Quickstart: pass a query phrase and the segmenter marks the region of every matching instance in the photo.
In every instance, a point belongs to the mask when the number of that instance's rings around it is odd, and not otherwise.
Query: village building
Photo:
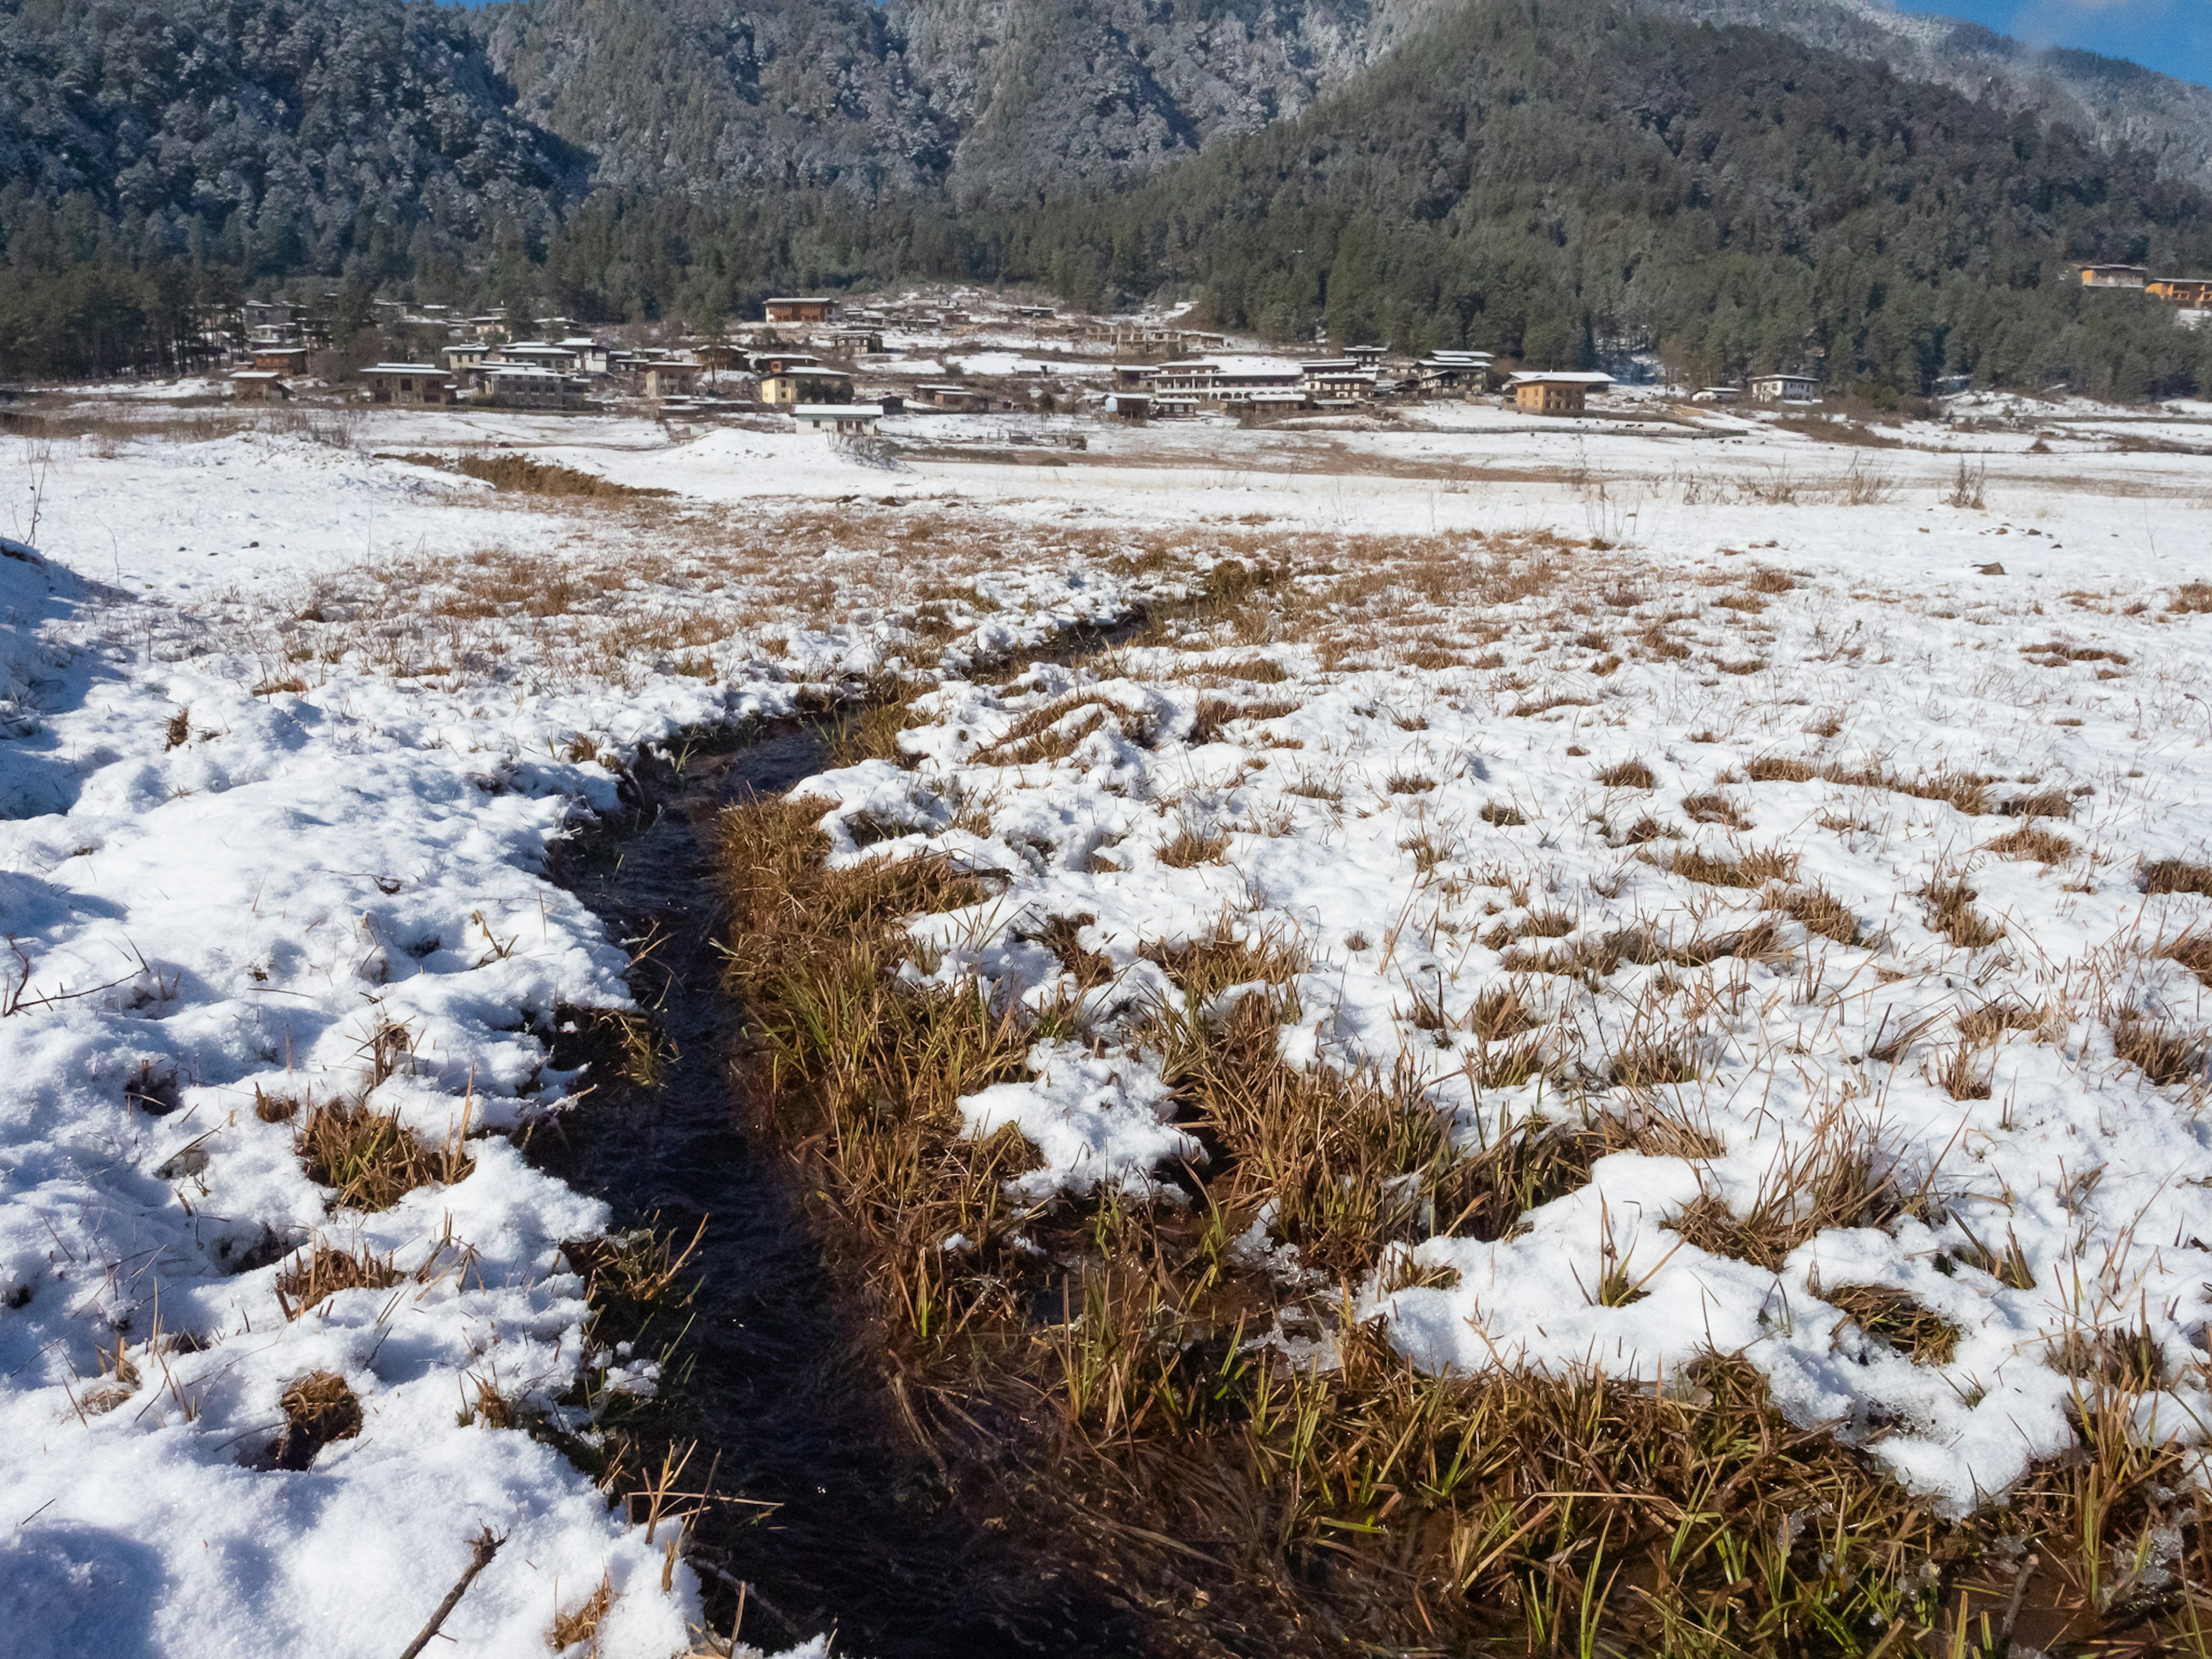
[[[1051,306],[1032,305],[1017,305],[1012,307],[1012,313],[1017,318],[1031,320],[1049,320],[1056,316],[1056,308]]]
[[[641,389],[645,397],[654,401],[692,396],[702,368],[698,362],[673,359],[665,359],[647,363],[641,379]]]
[[[1460,350],[1440,350],[1416,363],[1412,379],[1417,391],[1431,394],[1449,391],[1481,391],[1486,387],[1492,358],[1490,353]]]
[[[2212,306],[2212,277],[2187,278],[2177,277],[2162,277],[2151,280],[2144,285],[2144,291],[2150,296],[2186,307],[2199,307]]]
[[[1152,365],[1132,365],[1115,364],[1110,370],[1112,383],[1116,388],[1139,389],[1149,386],[1158,369]]]
[[[572,368],[577,372],[592,376],[609,374],[609,350],[604,344],[589,336],[574,336],[562,338],[556,343],[559,348],[572,354]]]
[[[990,408],[990,396],[987,391],[950,383],[932,383],[915,386],[915,395],[918,403],[941,412],[984,412]]]
[[[297,374],[304,370],[308,353],[304,346],[256,345],[252,351],[252,367],[255,370],[284,375]]]
[[[828,336],[830,343],[844,352],[866,354],[878,353],[883,350],[882,337],[879,331],[868,328],[847,326],[832,330]]]
[[[1371,368],[1378,367],[1386,352],[1386,348],[1381,345],[1364,344],[1347,346],[1343,354],[1362,367]]]
[[[755,373],[761,375],[782,375],[803,370],[825,367],[818,358],[806,352],[772,350],[753,354],[750,365]]]
[[[368,385],[373,404],[398,406],[441,407],[454,404],[457,397],[450,377],[442,370],[432,365],[417,363],[380,363],[362,369],[362,377]]]
[[[1739,401],[1742,395],[1742,388],[1734,386],[1711,386],[1703,388],[1692,395],[1692,401],[1700,403],[1732,404]]]
[[[2145,267],[2109,264],[2088,264],[2080,267],[2080,278],[2085,287],[2099,289],[2143,289],[2149,276]]]
[[[1516,408],[1523,411],[1547,415],[1579,414],[1584,410],[1589,392],[1613,385],[1612,376],[1589,371],[1540,371],[1516,374],[1510,381]]]
[[[861,403],[836,403],[830,404],[798,404],[789,410],[799,429],[828,433],[833,435],[849,435],[872,431],[884,412],[879,404]]]
[[[1378,391],[1378,379],[1372,368],[1362,366],[1350,357],[1304,362],[1301,366],[1304,390],[1317,404],[1351,404],[1371,399]]]
[[[1160,365],[1151,382],[1155,393],[1188,397],[1197,405],[1231,409],[1264,393],[1291,393],[1301,405],[1306,401],[1302,365],[1288,360],[1257,356],[1221,356],[1185,359]],[[1279,398],[1268,400],[1278,406],[1283,400]]]
[[[568,390],[565,378],[557,371],[532,364],[487,362],[478,371],[482,384],[495,406],[512,408],[562,408]]]
[[[465,341],[447,345],[441,349],[440,356],[442,365],[448,372],[456,375],[465,375],[476,369],[483,361],[489,349],[479,342]]]
[[[567,347],[538,341],[524,341],[501,346],[495,352],[487,356],[486,362],[528,366],[558,372],[565,372],[576,367],[577,353]]]
[[[1771,404],[1812,404],[1819,401],[1819,382],[1815,377],[1806,375],[1774,374],[1755,377],[1750,381],[1749,388],[1753,402]]]
[[[272,370],[249,369],[234,372],[228,377],[235,399],[241,403],[276,403],[288,400],[290,394],[281,374]]]
[[[830,321],[835,317],[837,307],[834,298],[817,297],[774,297],[764,301],[764,318],[768,323],[822,323]]]
[[[773,405],[847,404],[853,400],[852,376],[845,372],[814,366],[794,367],[784,372],[762,374],[759,383],[761,402]]]
[[[1141,422],[1152,417],[1154,399],[1149,392],[1124,391],[1106,394],[1101,408],[1106,418],[1127,422]]]

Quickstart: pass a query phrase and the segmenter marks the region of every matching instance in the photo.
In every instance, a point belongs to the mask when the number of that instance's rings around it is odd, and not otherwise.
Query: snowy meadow
[[[805,717],[829,734],[825,769],[716,822],[726,982],[748,1025],[734,1096],[809,1192],[822,1250],[915,1440],[1019,1551],[1107,1584],[1116,1607],[1186,1650],[1808,1652],[2201,1651],[2206,1644],[2212,1286],[2212,750],[2209,411],[1962,401],[1945,425],[1773,421],[1650,404],[1584,422],[1441,404],[1387,422],[1092,429],[1087,450],[1024,449],[1069,417],[909,417],[869,446],[738,426],[449,414],[284,422],[59,400],[0,446],[8,481],[0,1030],[0,1454],[21,1518],[0,1545],[0,1601],[50,1653],[399,1653],[475,1562],[439,1648],[658,1656],[809,1634],[734,1620],[743,1551],[692,1552],[711,1449],[678,1438],[687,1238],[630,1228],[532,1154],[605,1079],[554,1053],[580,1030],[649,1076],[654,1036],[625,940],[550,873],[560,847],[638,818],[647,766],[711,732]]]

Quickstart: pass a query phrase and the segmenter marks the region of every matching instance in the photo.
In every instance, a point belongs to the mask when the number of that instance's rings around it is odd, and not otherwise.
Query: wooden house
[[[1818,402],[1820,398],[1819,382],[1816,378],[1808,375],[1773,374],[1752,378],[1749,387],[1753,400],[1759,403],[1806,404]]]
[[[1522,411],[1547,415],[1570,415],[1583,413],[1589,392],[1613,385],[1612,378],[1601,373],[1583,371],[1538,371],[1514,374],[1510,383],[1516,407]]]
[[[838,435],[853,435],[872,431],[884,411],[879,405],[870,403],[848,403],[829,404],[800,404],[793,406],[790,412],[799,429]]]
[[[282,375],[272,370],[250,369],[235,372],[228,377],[235,399],[241,403],[276,403],[288,400],[290,395]]]
[[[778,297],[768,299],[764,303],[764,318],[768,323],[823,323],[833,319],[836,311],[836,301],[832,298],[816,296],[812,297]]]
[[[768,404],[791,407],[805,404],[850,404],[854,397],[852,377],[846,372],[824,368],[817,366],[793,367],[781,373],[763,373],[760,378],[760,400]]]
[[[457,400],[451,377],[435,366],[416,363],[381,363],[361,370],[374,404],[395,406],[434,407],[452,406]]]

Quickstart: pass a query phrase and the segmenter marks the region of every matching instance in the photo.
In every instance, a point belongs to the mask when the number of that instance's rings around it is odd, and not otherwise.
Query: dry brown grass
[[[2068,837],[2030,823],[1985,844],[1985,850],[2009,859],[2036,861],[2046,866],[2062,864],[2072,857],[2077,848]]]
[[[393,458],[417,465],[454,471],[493,485],[495,489],[556,497],[608,499],[668,497],[675,493],[668,489],[628,486],[600,476],[554,464],[538,462],[520,454],[465,454],[449,459],[431,454],[411,453]]]
[[[2212,932],[2200,927],[2189,930],[2162,946],[2158,954],[2178,963],[2197,976],[2201,982],[2212,987]]]
[[[362,1245],[350,1251],[341,1250],[319,1240],[278,1274],[274,1289],[286,1319],[295,1319],[338,1291],[357,1288],[384,1289],[398,1283],[404,1276],[395,1268],[391,1255],[378,1256]]]
[[[2204,1030],[2183,1029],[2131,1010],[2124,1010],[2111,1024],[2114,1050],[2118,1058],[2142,1071],[2153,1084],[2161,1086],[2176,1086],[2201,1080],[2206,1070],[2208,1040]]]
[[[2212,582],[2192,581],[2180,584],[2169,598],[2167,609],[2174,612],[2195,614],[2212,614]]]
[[[2146,862],[2137,872],[2137,883],[2142,891],[2151,896],[2185,894],[2212,897],[2212,863],[2178,859],[2164,859]]]
[[[1928,909],[1930,926],[1960,949],[1972,950],[1984,948],[2002,939],[2005,931],[2001,924],[1985,916],[1972,907],[1978,894],[1959,877],[1933,879],[1920,893]]]
[[[1747,830],[1753,826],[1738,802],[1717,791],[1709,791],[1684,797],[1681,803],[1685,813],[1695,822],[1704,823],[1718,823],[1736,830]]]
[[[1637,759],[1632,759],[1598,769],[1595,775],[1597,781],[1609,787],[1649,790],[1656,787],[1657,777],[1647,763]]]
[[[600,1624],[613,1604],[615,1594],[611,1577],[604,1577],[588,1597],[568,1612],[556,1613],[545,1638],[556,1653],[563,1653],[572,1647],[595,1643]]]
[[[1185,823],[1160,847],[1157,854],[1158,863],[1174,868],[1188,868],[1206,863],[1220,862],[1224,857],[1231,842],[1228,833],[1217,830],[1202,830]]]
[[[975,752],[973,760],[981,764],[1024,766],[1063,759],[1071,755],[1086,736],[1110,723],[1136,741],[1149,744],[1152,735],[1149,724],[1109,698],[1096,693],[1074,693],[1048,703],[1018,719],[999,739]]]
[[[1798,854],[1781,848],[1751,849],[1733,857],[1692,847],[1674,848],[1663,860],[1654,860],[1677,876],[1698,884],[1734,889],[1756,889],[1771,882],[1789,882],[1794,878],[1799,860]]]
[[[1738,1215],[1717,1194],[1705,1192],[1666,1224],[1692,1244],[1712,1254],[1732,1256],[1777,1272],[1789,1254],[1827,1229],[1880,1226],[1921,1209],[1925,1194],[1908,1181],[1881,1147],[1872,1127],[1832,1111],[1800,1145],[1779,1153],[1763,1177],[1749,1212]]]
[[[1948,803],[1968,816],[1980,816],[1992,810],[1988,790],[1992,779],[1947,768],[1912,777],[1895,773],[1877,762],[1847,767],[1838,763],[1818,763],[1802,757],[1764,757],[1747,763],[1744,775],[1753,782],[1776,781],[1801,782],[1820,781],[1843,786],[1884,790],[1915,798]],[[2027,798],[2043,802],[2056,791]]]
[[[342,1375],[319,1370],[295,1380],[283,1391],[279,1401],[285,1419],[284,1434],[267,1449],[270,1460],[278,1469],[305,1470],[325,1446],[332,1442],[358,1437],[364,1418],[357,1398]]]
[[[1860,944],[1863,936],[1858,919],[1850,908],[1826,888],[1818,884],[1809,887],[1794,887],[1771,893],[1765,901],[1771,907],[1782,909],[1813,933],[1850,946]]]
[[[475,1164],[457,1134],[435,1150],[427,1146],[394,1115],[380,1114],[346,1101],[310,1106],[295,1132],[295,1147],[311,1180],[335,1189],[332,1204],[374,1211],[390,1208],[409,1192],[424,1185],[452,1185],[465,1178]]]
[[[1594,1073],[1539,1004],[1579,988],[1494,981],[1462,1012],[1416,994],[1401,1020],[1479,1037],[1455,1059],[1483,1089],[1544,1085],[1542,1100],[1617,1103],[1622,1115],[1516,1124],[1486,1147],[1462,1146],[1410,1077],[1293,1068],[1281,1060],[1281,1025],[1297,1017],[1304,951],[1232,915],[1189,939],[1144,945],[1175,987],[1160,1006],[1130,1012],[1174,1085],[1174,1116],[1203,1153],[1159,1172],[1170,1197],[1107,1189],[1017,1203],[1006,1189],[1036,1158],[1018,1133],[965,1139],[956,1099],[1022,1069],[1040,1035],[1121,1043],[1123,1027],[1084,1025],[1066,1002],[1034,1013],[968,988],[921,990],[899,979],[907,915],[978,904],[989,884],[930,860],[826,872],[811,809],[763,804],[724,821],[732,989],[744,1000],[763,1124],[799,1157],[835,1269],[867,1310],[908,1425],[952,1481],[1002,1495],[1009,1527],[1042,1540],[1084,1580],[1140,1585],[1164,1652],[1234,1642],[1243,1650],[1785,1655],[1790,1659],[1977,1652],[1950,1637],[2013,1605],[2039,1646],[2179,1628],[2185,1586],[2116,1609],[2114,1561],[2180,1527],[2185,1550],[2202,1542],[2180,1491],[2180,1452],[2145,1443],[2120,1403],[2086,1389],[2069,1454],[1967,1522],[1935,1513],[1839,1437],[1786,1423],[1746,1362],[1708,1356],[1658,1388],[1501,1367],[1478,1377],[1425,1376],[1340,1310],[1375,1282],[1409,1296],[1443,1288],[1449,1272],[1410,1266],[1406,1248],[1435,1234],[1508,1237],[1540,1206],[1584,1187],[1595,1158],[1625,1149],[1701,1160],[1721,1150],[1692,1123],[1656,1116],[1701,1052],[1688,1028],[1660,1024],[1615,1042]],[[1835,1116],[1776,1160],[1747,1216],[1705,1196],[1674,1223],[1698,1243],[1771,1267],[1825,1227],[1882,1226],[1927,1208],[1924,1176],[1896,1170],[1870,1127]],[[1785,888],[1790,855],[1728,852],[1729,887],[1765,890],[1769,915],[1681,940],[1624,927],[1591,941],[1520,872],[1508,946],[1547,950],[1578,975],[1646,964],[1650,985],[1711,987],[1674,969],[1778,951],[1782,910],[1825,937],[1856,939],[1859,923],[1831,894]],[[1893,1291],[1846,1285],[1832,1296],[1863,1342],[1948,1364],[1956,1333]],[[1468,582],[1467,560],[1418,576],[1357,570],[1342,586],[1375,596]],[[1078,979],[1099,983],[1069,915],[1030,924]],[[1318,1279],[1300,1286],[1231,1246],[1255,1226]],[[1326,1344],[1336,1363],[1313,1368],[1251,1338],[1271,1330]],[[2019,1028],[2008,1014],[1961,1018],[1960,1044]],[[2031,1547],[2045,1565],[2016,1599],[2012,1568]]]
[[[1840,1311],[1862,1331],[1905,1354],[1917,1364],[1943,1365],[1952,1362],[1962,1332],[1960,1327],[1921,1306],[1908,1292],[1883,1285],[1844,1285],[1822,1291],[1823,1298]]]

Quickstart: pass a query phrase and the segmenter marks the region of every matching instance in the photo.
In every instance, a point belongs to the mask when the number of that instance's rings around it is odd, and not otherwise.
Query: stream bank
[[[879,1659],[989,1659],[989,1656],[1131,1654],[1149,1645],[1091,1575],[1064,1574],[1000,1514],[981,1512],[914,1443],[855,1311],[844,1302],[808,1223],[799,1169],[761,1133],[734,1058],[743,1012],[721,988],[716,938],[722,920],[712,870],[714,823],[720,811],[750,796],[779,793],[828,764],[825,722],[793,720],[742,728],[671,757],[640,756],[629,823],[562,845],[550,873],[596,911],[634,957],[633,988],[674,1052],[649,1087],[599,1068],[593,1092],[532,1142],[540,1165],[612,1206],[616,1231],[653,1225],[687,1237],[705,1219],[681,1401],[682,1440],[696,1438],[695,1472],[719,1458],[715,1491],[750,1502],[713,1504],[692,1544],[720,1631],[726,1629],[740,1580],[747,1586],[743,1639],[772,1650],[834,1628],[837,1651]]]

